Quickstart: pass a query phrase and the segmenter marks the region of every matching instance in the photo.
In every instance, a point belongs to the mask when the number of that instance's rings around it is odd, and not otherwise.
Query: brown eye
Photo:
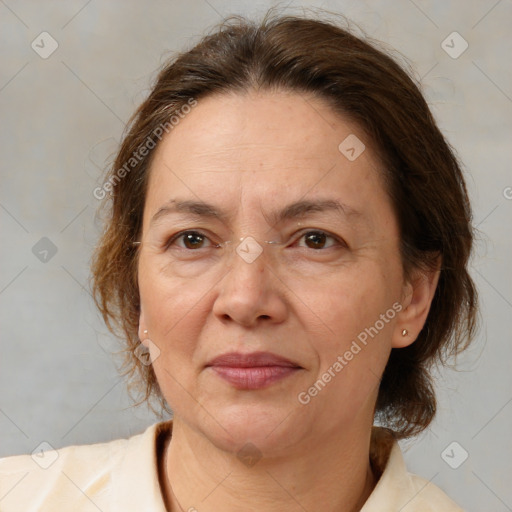
[[[318,250],[325,249],[333,246],[333,243],[332,243],[326,247],[329,239],[335,242],[337,242],[336,238],[322,231],[309,231],[301,236],[300,240],[304,239],[307,248]],[[298,244],[302,247],[304,245]]]
[[[183,234],[183,239],[185,246],[189,249],[195,249],[202,246],[203,243],[205,239],[201,234],[195,233],[189,233],[184,235]]]
[[[308,244],[308,247],[315,249],[322,249],[325,244],[327,237],[324,233],[310,233],[305,236],[306,244]]]
[[[196,231],[187,231],[176,234],[172,237],[166,245],[166,248],[171,248],[177,241],[181,240],[183,242],[177,244],[179,248],[193,250],[198,249],[205,248],[205,243],[210,241],[207,236],[200,232]]]

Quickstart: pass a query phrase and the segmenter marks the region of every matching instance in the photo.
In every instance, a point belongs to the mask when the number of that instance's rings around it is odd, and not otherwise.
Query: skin
[[[172,437],[161,460],[165,481],[163,492],[168,510],[231,511],[248,510],[285,511],[352,511],[360,509],[377,483],[369,464],[369,444],[379,380],[392,349],[411,344],[425,322],[439,274],[415,274],[406,282],[399,253],[399,234],[397,221],[381,178],[380,163],[360,127],[336,114],[321,99],[290,92],[250,92],[246,94],[215,95],[199,100],[198,104],[160,143],[152,163],[145,205],[138,274],[141,298],[140,337],[151,348],[158,383],[174,414]],[[302,369],[262,390],[238,390],[205,366],[213,357],[229,352],[269,351],[296,362]],[[371,326],[397,302],[403,307],[306,406],[296,398],[313,385],[351,345],[363,330]],[[270,218],[270,212],[301,200],[333,199],[345,204],[346,215],[334,211],[312,212],[277,223]],[[168,213],[152,219],[172,199],[203,201],[227,212],[225,221],[184,213]],[[337,147],[350,134],[355,134],[367,147],[355,161],[349,161]],[[264,250],[251,264],[234,250],[243,238],[252,236]],[[236,455],[247,442],[260,459],[252,466],[243,463]],[[188,229],[203,233],[192,246],[182,237],[167,245],[171,236]],[[311,241],[311,231],[324,231],[328,237]],[[228,241],[227,247],[215,248],[215,244]]]

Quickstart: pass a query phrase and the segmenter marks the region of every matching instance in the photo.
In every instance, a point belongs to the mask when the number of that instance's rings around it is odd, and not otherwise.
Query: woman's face
[[[153,364],[160,387],[176,418],[225,449],[250,441],[262,451],[287,449],[371,422],[379,381],[400,326],[397,320],[405,288],[400,257],[398,225],[382,182],[378,159],[359,127],[338,116],[321,100],[292,93],[252,93],[245,95],[217,95],[202,99],[159,144],[151,168],[144,214],[142,241],[138,271],[141,298],[140,339],[149,338],[160,351]],[[288,360],[227,358],[216,366],[208,366],[216,357],[229,353],[250,354],[265,352]],[[259,364],[271,364],[265,369],[254,367]]]

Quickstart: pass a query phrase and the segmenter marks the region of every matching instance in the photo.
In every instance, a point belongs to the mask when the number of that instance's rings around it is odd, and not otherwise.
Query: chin
[[[255,447],[265,455],[272,453],[274,454],[300,441],[301,434],[297,427],[296,416],[291,409],[280,404],[271,405],[258,403],[245,405],[232,404],[224,407],[216,405],[211,409],[215,411],[213,419],[210,415],[204,416],[198,426],[201,432],[218,448],[231,453],[238,453],[240,449],[247,445]]]

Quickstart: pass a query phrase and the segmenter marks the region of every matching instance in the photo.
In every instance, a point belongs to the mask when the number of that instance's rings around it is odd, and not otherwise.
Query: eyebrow
[[[335,199],[320,199],[318,200],[301,200],[290,204],[280,210],[271,212],[270,215],[265,215],[266,220],[272,225],[274,225],[287,220],[291,220],[303,217],[313,213],[334,212],[343,217],[361,217],[362,213]],[[229,213],[220,209],[209,203],[199,201],[171,199],[154,214],[150,222],[150,226],[162,218],[174,213],[184,213],[191,214],[195,216],[209,218],[219,220],[226,224],[230,217]]]

